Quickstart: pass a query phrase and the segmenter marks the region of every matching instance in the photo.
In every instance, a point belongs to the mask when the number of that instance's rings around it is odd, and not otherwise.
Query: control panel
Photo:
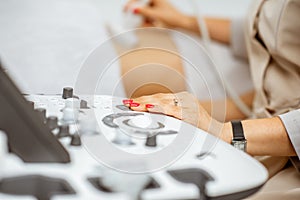
[[[52,163],[25,163],[14,155],[8,154],[3,158],[4,164],[0,169],[1,173],[0,186],[0,199],[52,199],[56,200],[77,199],[100,199],[127,200],[141,199],[145,200],[166,199],[239,199],[244,198],[256,192],[267,180],[268,175],[264,167],[253,158],[209,134],[191,125],[177,119],[163,115],[132,111],[122,103],[122,98],[98,95],[75,95],[72,88],[63,88],[63,95],[25,95],[30,105],[38,114],[42,120],[70,154],[71,162],[66,164]]]

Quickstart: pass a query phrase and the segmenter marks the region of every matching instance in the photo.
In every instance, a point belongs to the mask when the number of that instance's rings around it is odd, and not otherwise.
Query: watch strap
[[[245,140],[244,132],[243,127],[241,121],[231,121],[233,134],[233,140],[241,141]]]

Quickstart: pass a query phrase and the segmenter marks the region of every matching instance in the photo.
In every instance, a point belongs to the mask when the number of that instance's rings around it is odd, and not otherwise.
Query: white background
[[[24,93],[60,93],[63,86],[70,86],[74,85],[81,64],[92,49],[108,38],[104,28],[104,24],[112,22],[119,23],[123,5],[127,1],[121,0],[0,0],[0,57],[7,70],[17,83]],[[201,9],[205,14],[229,17],[244,15],[251,0],[199,0],[199,5],[201,5]],[[187,2],[182,0],[173,0],[174,4],[183,11],[192,14],[192,10]]]

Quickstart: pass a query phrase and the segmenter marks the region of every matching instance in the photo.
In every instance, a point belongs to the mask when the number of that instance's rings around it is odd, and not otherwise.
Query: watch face
[[[243,151],[246,151],[246,147],[247,141],[245,140],[242,141],[232,140],[232,145],[236,148]]]

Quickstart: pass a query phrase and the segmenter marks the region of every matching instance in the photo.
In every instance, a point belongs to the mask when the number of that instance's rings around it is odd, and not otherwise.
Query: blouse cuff
[[[280,115],[279,116],[284,125],[287,132],[289,136],[291,142],[297,154],[299,161],[300,155],[300,110],[296,110]]]

